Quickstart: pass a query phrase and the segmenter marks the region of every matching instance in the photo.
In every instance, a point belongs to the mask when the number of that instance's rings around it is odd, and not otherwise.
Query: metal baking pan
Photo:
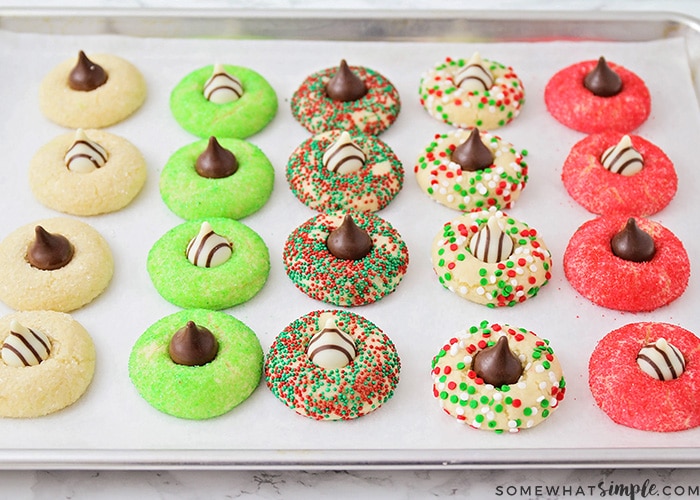
[[[561,161],[580,134],[564,129],[547,115],[540,92],[552,68],[537,73],[535,53],[558,54],[557,64],[578,62],[585,53],[609,49],[613,55],[673,49],[659,64],[673,66],[684,102],[664,101],[665,87],[647,67],[645,77],[658,103],[648,124],[639,129],[674,158],[682,182],[676,200],[656,218],[676,232],[687,247],[693,265],[700,248],[684,210],[696,206],[700,179],[694,171],[694,155],[683,145],[699,143],[700,129],[694,85],[700,51],[700,28],[694,19],[670,13],[564,12],[464,12],[179,10],[0,9],[0,36],[7,41],[0,53],[4,67],[24,72],[21,78],[5,78],[0,104],[5,113],[5,167],[0,175],[0,236],[31,220],[59,215],[37,204],[27,186],[24,169],[34,151],[64,129],[47,122],[39,113],[34,90],[49,67],[80,49],[111,51],[133,61],[145,72],[150,94],[142,111],[112,129],[137,144],[149,164],[149,180],[134,204],[120,212],[86,219],[111,242],[116,262],[116,278],[101,298],[73,314],[93,334],[98,354],[97,376],[87,394],[72,407],[49,417],[23,421],[0,419],[0,468],[427,468],[700,466],[700,429],[665,435],[636,431],[613,424],[593,403],[587,388],[585,364],[598,337],[627,322],[649,320],[673,322],[700,333],[693,309],[700,297],[700,280],[693,275],[688,290],[677,302],[654,313],[635,315],[602,310],[576,295],[563,277],[560,256],[572,231],[591,216],[567,198],[558,178]],[[267,286],[250,303],[228,310],[258,332],[264,351],[284,325],[312,309],[330,308],[298,293],[283,273],[280,250],[288,232],[314,214],[292,197],[284,178],[285,159],[308,135],[287,110],[291,92],[309,72],[336,64],[341,56],[376,68],[397,84],[404,104],[397,123],[381,137],[395,149],[407,172],[403,191],[380,215],[392,222],[406,240],[412,257],[407,276],[396,292],[376,304],[353,310],[375,322],[394,340],[402,360],[401,381],[393,398],[377,411],[354,422],[316,422],[298,416],[278,402],[262,383],[250,399],[224,417],[202,422],[181,421],[158,413],[139,398],[129,381],[125,364],[132,344],[149,323],[178,310],[156,295],[145,271],[145,254],[159,235],[180,222],[160,201],[156,178],[173,150],[194,140],[171,119],[167,106],[169,89],[188,71],[222,58],[253,67],[271,80],[278,93],[281,108],[270,128],[249,139],[269,155],[276,170],[275,190],[268,206],[244,221],[261,234],[271,248],[272,272]],[[554,279],[536,298],[508,310],[493,311],[464,301],[441,288],[429,267],[429,244],[441,223],[456,215],[420,193],[412,176],[413,162],[432,134],[450,129],[429,117],[417,102],[419,73],[446,55],[467,57],[475,48],[522,71],[528,93],[522,115],[497,133],[530,153],[531,181],[511,213],[540,230],[555,257]],[[453,332],[484,319],[527,327],[550,340],[561,359],[570,388],[561,408],[540,426],[514,435],[498,436],[460,426],[440,411],[431,394],[430,359]]]

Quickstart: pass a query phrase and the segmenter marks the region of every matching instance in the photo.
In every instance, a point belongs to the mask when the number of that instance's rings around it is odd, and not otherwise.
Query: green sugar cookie
[[[199,220],[188,221],[172,229],[162,236],[152,247],[147,258],[147,270],[156,289],[164,299],[182,308],[224,309],[248,301],[261,290],[267,279],[270,268],[269,250],[261,237],[250,228],[235,220],[223,218],[210,218],[206,220],[217,234],[227,239],[232,244],[232,255],[226,262],[215,267],[198,267],[188,260],[186,253],[189,242],[197,236],[203,221]]]
[[[274,180],[274,168],[263,152],[251,143],[236,139],[219,139],[218,143],[225,149],[233,153],[237,162],[237,170],[229,176],[220,178],[207,178],[198,174],[195,167],[198,158],[207,148],[207,140],[201,140],[183,147],[172,155],[161,172],[160,181],[160,193],[165,204],[177,215],[187,220],[208,217],[225,217],[235,219],[240,219],[257,211],[266,203],[272,192]]]
[[[202,138],[211,136],[243,139],[260,131],[274,118],[278,106],[276,93],[267,81],[258,73],[248,68],[230,65],[222,65],[225,71],[239,80],[243,90],[241,98],[221,105],[210,101],[204,95],[204,85],[213,74],[214,66],[210,65],[191,72],[180,81],[173,90],[170,97],[170,108],[176,121],[187,131]]]
[[[201,420],[218,416],[226,413],[249,397],[258,385],[262,375],[263,352],[256,334],[241,321],[225,313],[200,309],[180,311],[159,320],[149,327],[136,341],[129,359],[129,377],[140,395],[151,405],[159,411],[181,418]],[[169,345],[174,334],[186,325],[189,320],[209,330],[218,342],[218,351],[213,361],[197,366],[190,366],[174,363],[169,354]]]

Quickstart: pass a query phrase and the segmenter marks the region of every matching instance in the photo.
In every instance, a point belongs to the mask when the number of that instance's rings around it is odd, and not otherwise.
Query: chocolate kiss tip
[[[214,336],[208,329],[199,327],[192,321],[188,321],[185,327],[177,331],[173,336],[169,345],[169,354],[172,360],[177,364],[189,366],[200,366],[208,363],[213,360],[218,352],[218,344]]]
[[[480,133],[478,129],[474,128],[465,142],[456,147],[451,156],[451,160],[459,165],[462,171],[477,171],[485,169],[492,165],[493,161],[493,155],[489,148],[484,144],[480,137]]]
[[[362,98],[367,92],[367,88],[364,82],[356,75],[351,70],[344,58],[340,63],[339,67],[335,75],[330,79],[326,85],[326,93],[332,100],[344,102],[352,101]]]
[[[604,57],[601,56],[595,68],[584,77],[584,86],[595,95],[601,97],[610,97],[618,94],[622,89],[622,81],[620,77],[607,63]]]
[[[64,235],[48,233],[41,225],[35,226],[35,238],[28,250],[26,258],[33,267],[43,270],[55,270],[63,267],[71,261],[74,253],[74,248],[68,239]]]
[[[326,243],[327,247],[331,254],[340,259],[347,260],[359,260],[365,257],[371,250],[373,244],[371,238],[367,232],[358,226],[350,215],[346,215],[339,227],[330,232]]]
[[[504,336],[497,341],[495,345],[486,348],[476,354],[473,361],[473,369],[480,378],[486,383],[498,387],[505,385],[509,385],[517,382],[522,374],[523,370],[520,360],[510,351],[507,338]]]
[[[202,177],[215,179],[228,177],[234,174],[238,168],[238,163],[234,153],[222,147],[214,136],[211,136],[206,148],[199,156],[196,161],[195,168],[198,174]]]
[[[71,89],[81,91],[91,91],[103,85],[107,81],[108,76],[104,69],[99,65],[90,60],[81,49],[78,56],[78,61],[71,71],[68,78],[68,84]]]
[[[653,237],[638,227],[634,218],[630,217],[622,230],[613,236],[611,240],[611,251],[618,257],[628,261],[637,262],[646,262],[651,260],[654,256],[656,251]]]

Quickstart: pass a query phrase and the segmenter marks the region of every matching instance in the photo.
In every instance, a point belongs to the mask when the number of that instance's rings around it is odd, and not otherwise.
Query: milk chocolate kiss
[[[507,338],[505,336],[500,338],[494,345],[483,349],[476,354],[473,360],[472,368],[483,381],[496,387],[513,384],[518,381],[523,371],[523,368],[519,359],[510,351]]]
[[[28,249],[26,259],[34,267],[43,270],[53,270],[61,268],[70,262],[74,254],[74,248],[68,239],[64,235],[48,233],[42,226],[35,226],[35,238]]]
[[[238,163],[234,154],[220,145],[214,136],[211,136],[206,149],[200,154],[196,161],[195,168],[198,174],[202,177],[219,179],[227,177],[234,174],[238,168]]]
[[[108,75],[102,67],[88,59],[84,52],[80,50],[76,66],[72,70],[69,75],[68,83],[71,89],[81,91],[91,91],[103,85],[108,80]]]
[[[489,148],[483,144],[478,128],[474,128],[465,142],[456,147],[451,156],[451,160],[459,165],[462,171],[477,171],[482,170],[491,166],[493,162],[493,155]]]
[[[343,221],[339,227],[330,232],[326,242],[327,247],[331,254],[338,258],[345,260],[359,260],[365,257],[370,251],[372,247],[372,240],[368,233],[356,225],[356,224],[350,215],[346,215]]]
[[[367,92],[367,88],[364,82],[350,70],[345,60],[343,58],[336,73],[326,85],[326,93],[332,100],[344,102],[357,100],[364,96]]]
[[[623,230],[614,235],[611,241],[611,251],[617,256],[625,260],[636,262],[643,262],[650,261],[655,254],[655,248],[654,239],[647,233],[638,227],[634,218],[630,217],[627,222]]]
[[[596,66],[584,79],[584,86],[595,95],[601,97],[610,97],[618,94],[622,89],[622,81],[619,75],[610,68],[604,58],[601,55]]]
[[[198,326],[192,321],[188,321],[185,327],[178,330],[173,336],[169,345],[169,354],[172,360],[177,364],[189,366],[199,366],[207,364],[215,358],[218,352],[218,342],[212,333],[206,328]]]

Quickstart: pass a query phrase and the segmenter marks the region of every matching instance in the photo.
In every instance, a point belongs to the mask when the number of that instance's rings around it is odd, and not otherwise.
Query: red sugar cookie
[[[634,218],[638,227],[652,237],[656,249],[653,258],[646,262],[634,262],[616,256],[611,250],[611,239],[626,226],[628,216],[604,216],[584,223],[572,236],[565,251],[563,262],[566,277],[576,291],[596,304],[611,309],[630,312],[651,311],[668,304],[679,297],[687,287],[690,271],[690,265],[687,253],[681,241],[670,231],[657,222],[642,218]]]
[[[589,387],[597,405],[616,423],[641,430],[664,432],[684,430],[700,425],[700,339],[692,333],[678,326],[664,323],[642,322],[626,325],[609,333],[598,343],[589,360]],[[661,337],[675,346],[685,358],[685,371],[677,378],[669,380],[658,380],[642,371],[636,360],[641,348],[648,344],[656,342]]]
[[[632,72],[621,66],[608,62],[608,66],[619,75],[622,81],[622,89],[618,94],[608,97],[596,96],[584,86],[584,79],[596,66],[598,61],[592,60],[574,64],[559,71],[547,83],[544,96],[547,109],[554,118],[569,128],[587,133],[596,133],[608,130],[616,130],[622,132],[630,132],[640,126],[649,117],[651,105],[650,94],[642,79]]]
[[[645,216],[653,214],[664,208],[673,198],[677,190],[678,179],[672,162],[661,149],[638,135],[629,135],[633,148],[639,152],[643,159],[643,168],[638,172],[629,176],[612,172],[603,166],[601,158],[608,148],[615,147],[624,135],[613,131],[588,136],[574,145],[564,163],[561,177],[565,187],[571,197],[587,210],[596,214],[621,214]]]

